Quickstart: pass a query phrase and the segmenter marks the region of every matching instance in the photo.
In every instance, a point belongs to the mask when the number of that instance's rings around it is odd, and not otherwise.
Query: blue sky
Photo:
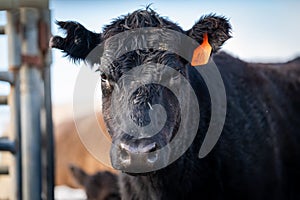
[[[153,0],[149,1],[126,0],[118,1],[104,1],[88,0],[84,1],[74,0],[50,0],[50,7],[52,11],[52,22],[55,20],[74,20],[80,22],[89,29],[98,32],[102,30],[103,25],[109,23],[112,19],[124,14],[128,13],[152,3],[152,8],[162,15],[177,23],[185,29],[189,29],[202,15],[212,13],[223,15],[229,18],[233,28],[233,38],[226,42],[223,49],[235,56],[247,61],[251,61],[264,62],[271,61],[275,62],[286,61],[300,55],[300,23],[296,20],[300,19],[299,8],[300,10],[300,1],[290,1],[277,0],[273,1],[258,1],[258,0],[246,2],[229,0],[231,1],[158,1]],[[73,88],[80,65],[75,65],[69,62],[68,59],[62,57],[63,54],[57,50],[53,50],[52,79],[52,87],[53,101],[54,105],[72,102]],[[0,36],[0,70],[7,68],[6,36]],[[9,86],[5,84],[0,84],[0,94],[8,94]],[[53,22],[52,25],[52,34],[62,34]],[[5,12],[0,13],[0,24],[6,23]]]

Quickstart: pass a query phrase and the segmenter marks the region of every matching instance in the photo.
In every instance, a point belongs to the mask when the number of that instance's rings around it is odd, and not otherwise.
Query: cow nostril
[[[153,152],[149,154],[147,160],[149,163],[154,163],[156,160],[157,162],[158,156],[159,155],[155,152]]]
[[[153,163],[157,161],[158,157],[158,153],[154,151],[158,150],[157,149],[157,143],[153,142],[155,143],[152,143],[146,146],[147,148],[147,152],[149,152],[148,157],[147,155],[147,160],[149,163]]]
[[[120,160],[121,160],[123,164],[130,164],[130,156],[128,150],[124,145],[125,144],[121,144],[120,147]]]

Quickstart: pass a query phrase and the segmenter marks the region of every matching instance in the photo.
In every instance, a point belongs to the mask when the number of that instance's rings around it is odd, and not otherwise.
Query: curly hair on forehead
[[[128,30],[139,28],[153,27],[164,28],[172,29],[179,32],[183,32],[183,30],[175,23],[166,18],[162,17],[152,9],[150,7],[146,7],[146,9],[140,9],[126,15],[124,15],[115,19],[114,20],[111,24],[105,26],[103,30],[103,38],[106,39],[118,33]]]

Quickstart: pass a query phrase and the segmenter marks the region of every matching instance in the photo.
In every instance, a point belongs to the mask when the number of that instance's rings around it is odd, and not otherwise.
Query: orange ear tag
[[[191,64],[192,66],[196,66],[203,65],[207,64],[212,50],[212,48],[208,41],[208,37],[206,32],[203,36],[203,41],[201,45],[200,45],[194,50]]]

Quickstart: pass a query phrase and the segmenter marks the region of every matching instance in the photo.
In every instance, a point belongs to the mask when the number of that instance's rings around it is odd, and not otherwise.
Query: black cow
[[[103,113],[108,130],[112,138],[113,144],[118,148],[112,148],[111,153],[112,166],[122,170],[120,190],[123,199],[256,199],[300,199],[300,70],[300,63],[299,59],[283,64],[263,64],[247,63],[223,53],[215,54],[226,40],[230,38],[231,25],[225,17],[213,15],[207,15],[201,18],[190,30],[184,31],[176,24],[160,16],[149,7],[118,18],[104,28],[101,34],[90,32],[77,22],[58,22],[59,26],[67,32],[66,38],[56,36],[51,39],[51,46],[62,50],[73,60],[85,60],[93,48],[102,43],[101,62],[108,58],[110,53],[119,51],[126,46],[136,46],[136,49],[119,56],[107,66],[102,62],[99,69],[101,73],[103,98]],[[151,136],[137,137],[130,135],[118,128],[118,121],[113,117],[111,104],[112,98],[124,98],[119,96],[112,96],[114,90],[118,87],[117,82],[128,77],[124,74],[137,66],[148,63],[157,63],[169,66],[177,71],[189,81],[197,96],[200,113],[200,118],[197,134],[192,143],[179,159],[161,169],[143,173],[135,173],[126,171],[133,165],[142,167],[154,165],[159,159],[155,153],[149,158],[150,152],[155,152],[169,144],[176,135],[182,120],[180,106],[173,93],[165,87],[158,84],[146,84],[138,88],[128,99],[126,105],[131,110],[128,115],[140,128],[149,125],[152,119],[149,114],[152,105],[159,104],[165,108],[167,118],[165,126],[158,134]],[[212,112],[211,97],[204,80],[195,67],[191,67],[191,61],[163,48],[138,49],[143,38],[120,39],[114,43],[108,40],[118,34],[126,31],[146,27],[172,30],[190,37],[202,45],[206,34],[212,49],[213,59],[219,70],[225,85],[227,100],[227,110],[225,122],[221,136],[212,151],[206,157],[199,159],[198,153],[208,128]],[[173,35],[163,35],[163,42],[173,45],[181,39]],[[169,154],[177,149],[171,149],[161,156],[167,161]],[[153,75],[164,76],[158,72],[145,75],[149,77]],[[156,37],[151,37],[150,42],[156,43]],[[210,66],[204,64],[203,68]]]
[[[87,196],[88,200],[118,200],[122,199],[120,197],[118,183],[118,179],[117,175],[112,173],[108,171],[100,171],[95,173],[91,175],[87,174],[84,170],[74,165],[70,165],[69,168],[77,182],[82,186],[83,186]]]

